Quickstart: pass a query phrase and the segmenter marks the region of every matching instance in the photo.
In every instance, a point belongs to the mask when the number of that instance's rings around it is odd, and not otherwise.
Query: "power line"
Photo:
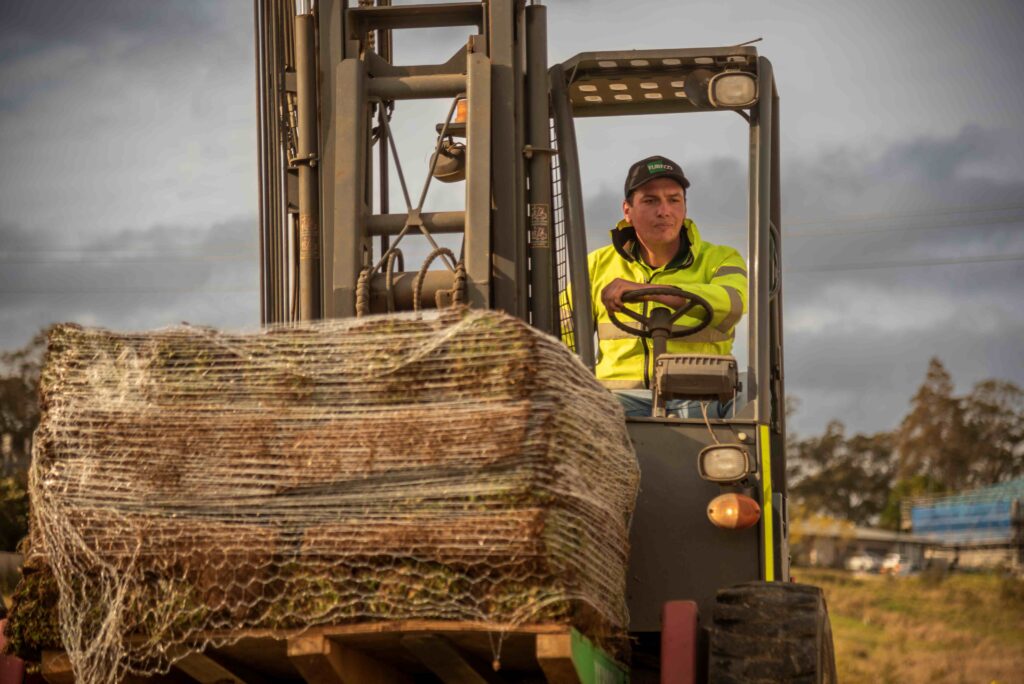
[[[21,255],[44,254],[94,254],[106,256],[117,255],[140,256],[158,256],[175,255],[187,257],[197,255],[196,249],[161,250],[155,251],[151,249],[143,250],[108,249],[99,247],[93,248],[63,248],[55,247],[42,249],[17,249],[0,250],[0,255],[16,254]],[[254,252],[258,249],[256,245],[243,245],[238,251],[250,250]],[[219,256],[234,256],[238,252],[233,251],[219,254]]]
[[[989,205],[966,205],[959,207],[948,207],[930,211],[914,211],[879,213],[867,213],[838,216],[824,216],[792,219],[783,218],[783,222],[785,226],[829,225],[841,223],[868,223],[886,220],[910,218],[929,218],[962,214],[971,214],[1015,211],[1024,213],[1024,204]],[[8,250],[0,251],[0,256],[65,253],[70,254],[91,254],[139,256],[149,256],[160,257],[174,253],[165,251],[159,252],[144,252],[118,251],[101,248],[50,248],[12,251]],[[746,223],[717,225],[718,230],[746,228]],[[222,255],[208,255],[216,258],[236,258],[237,254],[233,253]],[[190,251],[180,251],[179,255],[187,259],[195,254]],[[255,250],[255,244],[246,248]]]
[[[783,231],[783,237],[828,237],[840,235],[857,235],[888,234],[928,230],[963,228],[970,228],[989,225],[1014,225],[1024,223],[1024,217],[1009,219],[1001,217],[993,217],[986,220],[973,220],[968,223],[933,223],[924,225],[904,226],[888,226],[872,228],[848,229],[831,229],[812,231]]]
[[[900,268],[947,265],[1020,261],[1024,261],[1024,253],[1016,255],[999,255],[972,257],[961,257],[945,259],[928,259],[878,262],[867,262],[839,264],[825,264],[817,266],[800,268],[785,268],[784,273],[806,273],[880,269],[887,268]]]
[[[33,294],[43,294],[64,295],[69,293],[98,294],[116,294],[127,295],[150,294],[246,294],[255,296],[259,292],[258,288],[243,288],[239,289],[229,288],[133,288],[129,289],[119,288],[88,288],[71,287],[67,288],[58,288],[40,289],[36,288],[16,289],[6,289],[0,290],[2,294],[22,295]]]
[[[79,265],[131,264],[148,265],[212,262],[234,262],[256,260],[253,254],[205,254],[183,253],[178,254],[139,252],[110,252],[98,249],[48,249],[13,251],[0,251],[0,264],[56,264]],[[863,214],[838,217],[822,217],[783,222],[787,226],[803,226],[877,222],[884,220],[915,218],[927,218],[971,214],[1014,211],[1024,211],[1024,205],[1015,204],[988,207],[976,206],[943,209],[930,212],[906,212]],[[791,238],[830,237],[845,235],[861,235],[884,234],[957,228],[961,225],[957,223],[931,223],[923,225],[874,227],[847,229],[842,228],[810,231],[796,231],[785,229],[782,236]],[[1023,217],[992,217],[982,220],[973,220],[964,227],[995,225],[1011,225],[1024,223]],[[745,229],[746,223],[719,226],[719,230]],[[40,258],[32,255],[52,255],[65,254],[70,258]],[[101,258],[72,258],[78,255],[103,254]]]
[[[948,207],[927,212],[913,211],[885,213],[869,213],[829,218],[830,217],[799,219],[792,221],[785,221],[785,225],[812,225],[826,223],[851,223],[870,222],[900,218],[924,218],[962,214],[985,213],[1000,211],[1024,211],[1024,205],[1014,204],[1013,205],[977,206]]]
[[[252,261],[256,266],[256,258],[252,255],[239,254],[227,255],[196,255],[168,258],[159,255],[114,257],[96,259],[66,258],[25,258],[19,255],[27,254],[48,253],[42,250],[32,252],[0,252],[0,264],[52,264],[75,265],[104,265],[127,264],[150,265],[214,262],[233,262]],[[945,223],[908,226],[889,226],[872,228],[823,230],[817,231],[797,231],[783,230],[783,236],[788,238],[829,237],[844,235],[869,235],[882,234],[887,235],[897,233],[985,226],[990,225],[1015,225],[1024,223],[1024,216],[1017,218],[994,217],[984,220],[973,220],[969,224]],[[75,254],[70,250],[55,250],[55,253],[66,252],[71,256]]]
[[[256,266],[256,259],[251,255],[236,255],[232,256],[210,255],[197,255],[189,257],[171,258],[165,258],[156,256],[148,257],[107,258],[93,259],[69,258],[13,258],[5,254],[0,256],[0,263],[9,264],[50,264],[83,265],[126,264],[146,264],[150,265],[213,262],[222,262],[253,261],[253,265]]]
[[[808,267],[785,268],[784,273],[810,273],[914,267],[1024,261],[1024,254],[994,255],[940,259],[927,259],[873,262],[859,262],[831,264],[824,264]],[[33,288],[0,290],[4,294],[65,294],[69,292],[92,294],[120,294],[124,295],[147,294],[256,294],[259,290],[255,288],[150,288],[146,289],[94,288],[85,289],[76,287],[64,289],[39,289]]]
[[[916,230],[957,227],[956,223],[929,224],[918,226],[903,226],[860,229],[838,229],[819,231],[793,231],[788,228],[792,226],[826,226],[855,223],[861,224],[900,219],[945,217],[966,214],[992,213],[997,212],[1024,211],[1024,205],[1003,205],[987,207],[981,206],[945,209],[929,212],[905,212],[850,215],[837,217],[822,217],[792,220],[783,218],[783,237],[810,237],[814,236],[884,232],[898,232],[904,230]],[[974,219],[968,226],[981,225],[991,225],[1003,223],[1012,224],[1024,222],[1024,217],[990,217],[979,221]],[[737,230],[747,228],[747,223],[716,226],[716,230]]]
[[[1014,255],[996,255],[973,257],[962,257],[943,259],[928,259],[874,262],[861,262],[817,265],[812,267],[785,268],[784,273],[812,273],[860,270],[872,270],[890,268],[905,268],[929,266],[954,265],[1024,261],[1024,253]],[[67,289],[36,289],[0,290],[4,294],[65,294],[69,292],[92,294],[120,294],[124,295],[147,294],[245,294],[255,295],[259,290],[255,288],[162,288],[138,289],[94,288],[88,289],[71,288]]]

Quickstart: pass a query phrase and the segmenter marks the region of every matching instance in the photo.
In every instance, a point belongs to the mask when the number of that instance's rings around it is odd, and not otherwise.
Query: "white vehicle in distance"
[[[880,572],[884,574],[899,575],[907,575],[920,569],[908,558],[898,553],[891,553],[886,555],[882,562]]]
[[[852,572],[873,573],[879,572],[882,566],[883,559],[880,555],[867,552],[863,552],[851,556],[846,559],[845,564],[846,569]]]

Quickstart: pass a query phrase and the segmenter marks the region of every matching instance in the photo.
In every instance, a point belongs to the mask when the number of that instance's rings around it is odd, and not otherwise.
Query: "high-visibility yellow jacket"
[[[617,277],[634,282],[676,286],[701,296],[711,304],[714,314],[711,322],[703,331],[691,336],[668,340],[666,353],[730,354],[737,324],[747,309],[747,271],[744,260],[734,248],[703,242],[694,222],[686,218],[679,251],[670,263],[657,269],[648,266],[639,255],[635,229],[623,219],[611,232],[612,244],[591,252],[588,257],[592,301],[599,344],[596,376],[608,389],[638,389],[651,387],[653,372],[652,340],[631,335],[615,327],[601,301],[601,291]],[[637,312],[644,312],[644,307],[663,306],[655,302],[626,304]],[[676,325],[696,326],[701,319],[685,315]],[[619,320],[632,327],[640,325],[627,316],[618,313]],[[700,317],[705,312],[699,307],[692,312]]]

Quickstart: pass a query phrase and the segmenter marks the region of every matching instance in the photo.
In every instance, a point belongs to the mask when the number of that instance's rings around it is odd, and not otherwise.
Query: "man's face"
[[[679,239],[681,228],[686,217],[686,203],[683,189],[676,181],[669,178],[657,178],[646,183],[634,191],[630,199],[623,202],[624,217],[635,228],[639,241],[649,249],[669,245]]]

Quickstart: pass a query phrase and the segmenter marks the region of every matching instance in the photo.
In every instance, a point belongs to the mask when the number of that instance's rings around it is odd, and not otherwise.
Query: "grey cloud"
[[[1009,176],[966,173],[966,169],[984,169],[989,163],[1000,164],[1009,133],[970,126],[947,138],[924,137],[897,144],[874,154],[845,150],[844,163],[834,164],[836,153],[830,152],[817,159],[798,159],[784,174],[784,228],[798,235],[786,247],[787,264],[795,270],[825,261],[845,264],[887,260],[970,257],[1024,252],[1024,236],[1018,228],[1024,217],[1024,172]]]
[[[621,189],[604,186],[586,195],[584,202],[584,215],[588,252],[609,242],[608,232],[622,216],[620,207],[622,194]]]
[[[243,1],[209,3],[175,0],[171,2],[118,0],[111,2],[0,2],[0,113],[29,112],[36,104],[33,99],[73,81],[81,82],[113,106],[118,98],[122,105],[131,100],[132,73],[147,72],[153,85],[161,84],[169,73],[190,68],[216,73],[243,68],[251,72],[251,7]],[[199,71],[196,86],[210,78]],[[83,93],[77,97],[83,105],[88,97]],[[70,119],[75,111],[64,112]]]
[[[968,126],[954,137],[945,139],[921,138],[894,146],[885,153],[878,164],[878,169],[898,172],[902,171],[913,177],[923,177],[935,182],[945,181],[955,178],[964,165],[973,159],[990,157],[999,148],[999,141],[996,135],[977,126]]]
[[[34,250],[46,247],[46,238],[38,233],[26,230],[8,222],[0,222],[0,250],[7,252],[13,252],[25,250]]]
[[[125,231],[115,235],[76,241],[53,235],[26,236],[25,232],[7,225],[0,228],[3,264],[0,274],[0,349],[23,345],[39,328],[55,322],[70,321],[116,328],[143,329],[171,325],[182,321],[227,327],[254,326],[258,321],[258,257],[256,220],[251,218],[220,223],[202,231],[174,226],[155,226],[143,231]]]
[[[51,43],[86,42],[107,36],[113,31],[155,35],[182,34],[200,29],[210,19],[210,4],[196,0],[176,0],[169,2],[158,0],[105,0],[101,2],[81,2],[77,0],[43,0],[35,2],[7,2],[0,4],[0,41],[4,47],[0,52],[0,58],[8,58],[12,52],[49,47]]]
[[[0,61],[0,144],[6,152],[0,158],[0,199],[5,219],[33,229],[41,227],[98,232],[148,225],[157,220],[200,226],[255,207],[255,120],[250,3],[240,1],[205,3],[194,11],[176,2],[124,3],[74,3],[75,7],[98,8],[99,19],[86,21],[86,29],[76,25],[53,39],[40,38],[33,48]],[[5,30],[5,46],[13,32],[21,35],[41,23],[69,21],[58,7],[39,10]]]
[[[795,416],[794,427],[801,435],[819,432],[830,418],[838,418],[857,431],[895,429],[908,409],[909,401],[923,380],[928,361],[933,355],[944,361],[961,391],[967,390],[974,382],[993,377],[1024,384],[1024,352],[1014,340],[1024,339],[1024,325],[1019,318],[1006,321],[996,336],[987,331],[936,329],[923,332],[885,334],[872,330],[870,321],[863,321],[863,332],[855,336],[828,333],[813,336],[787,334],[786,365],[787,391],[802,400],[801,410]],[[906,315],[914,315],[912,304]]]
[[[1005,150],[1006,133],[969,126],[949,137],[920,137],[871,154],[850,152],[837,164],[834,152],[793,164],[784,178],[784,216],[821,217],[787,229],[798,234],[785,240],[787,332],[787,380],[790,391],[806,400],[795,424],[804,432],[820,430],[831,416],[843,419],[855,429],[873,430],[895,427],[923,376],[928,357],[942,357],[958,382],[966,386],[986,377],[1000,377],[1024,384],[1024,359],[1019,342],[1024,325],[1017,292],[1024,277],[1024,261],[927,265],[929,261],[980,257],[1008,257],[1023,254],[1024,176],[993,178],[964,172],[998,160]],[[799,320],[826,321],[820,329],[791,330]],[[841,265],[869,265],[904,262],[893,268],[840,269]],[[844,218],[853,219],[832,224],[827,217]],[[818,272],[800,272],[815,266]]]

